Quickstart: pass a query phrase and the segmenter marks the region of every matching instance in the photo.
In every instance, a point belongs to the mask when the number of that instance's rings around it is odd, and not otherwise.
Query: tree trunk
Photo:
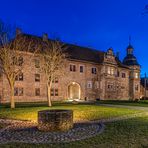
[[[52,106],[51,99],[51,86],[47,84],[47,94],[48,106],[51,107]]]
[[[15,107],[14,92],[14,86],[11,86],[10,89],[11,89],[10,92],[10,98],[11,108],[14,109]]]

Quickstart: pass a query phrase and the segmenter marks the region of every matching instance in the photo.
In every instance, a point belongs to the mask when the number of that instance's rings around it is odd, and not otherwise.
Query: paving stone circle
[[[0,123],[7,123],[5,124],[9,125],[2,129],[0,129],[0,142],[1,144],[6,143],[13,142],[32,143],[61,143],[74,141],[81,140],[95,136],[100,133],[101,130],[103,125],[100,123],[75,123],[73,129],[70,130],[65,132],[42,132],[37,129],[37,124],[32,122],[24,121],[15,121],[7,120],[9,121],[1,120],[0,119]]]

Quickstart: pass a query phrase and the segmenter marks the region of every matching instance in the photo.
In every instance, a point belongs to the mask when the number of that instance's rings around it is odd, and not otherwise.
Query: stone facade
[[[99,52],[87,48],[86,50],[82,48],[83,53],[87,52],[91,53],[92,51],[95,59],[99,58],[98,62],[93,60],[93,56],[89,54],[87,55],[88,61],[84,55],[81,56],[82,53],[76,53],[79,58],[72,57],[67,59],[67,63],[65,69],[65,75],[55,80],[52,86],[53,88],[51,92],[52,98],[53,101],[70,100],[78,99],[79,100],[94,100],[98,99],[105,100],[127,100],[131,99],[132,100],[140,98],[140,68],[139,64],[124,64],[120,61],[118,57],[115,56],[112,49],[109,49],[105,52]],[[47,92],[45,80],[44,75],[40,71],[35,65],[35,60],[41,61],[36,57],[30,62],[26,54],[23,58],[25,64],[23,72],[23,80],[16,81],[15,86],[16,91],[15,102],[25,102],[46,101],[47,99]],[[1,75],[0,80],[0,102],[2,103],[9,102],[9,85],[7,80],[4,75]],[[76,47],[72,51],[76,50],[82,47],[71,45]],[[77,50],[80,52],[80,49]]]
[[[141,93],[140,98],[143,99],[148,99],[148,79],[145,75],[145,77],[141,78],[141,84],[140,91]]]

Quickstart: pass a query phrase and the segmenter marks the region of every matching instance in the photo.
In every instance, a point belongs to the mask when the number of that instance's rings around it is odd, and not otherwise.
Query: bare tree
[[[28,38],[22,35],[19,30],[17,30],[17,34],[15,38],[14,39],[12,35],[11,33],[13,32],[12,28],[9,27],[11,26],[8,26],[1,22],[0,25],[0,45],[1,43],[0,50],[0,67],[1,71],[5,76],[7,79],[9,83],[10,89],[10,98],[11,108],[15,108],[14,89],[16,77],[21,73],[24,67],[24,61],[23,57],[27,55],[27,56],[31,56],[27,59],[31,59],[31,57],[33,57],[38,48],[39,47],[35,47],[33,40],[28,40]],[[12,37],[13,39],[11,39]],[[34,49],[36,50],[33,50]]]
[[[65,74],[65,70],[66,56],[67,56],[65,52],[63,51],[65,50],[64,45],[60,42],[56,40],[52,41],[47,41],[49,40],[45,41],[44,41],[43,45],[43,49],[41,53],[41,58],[42,62],[41,71],[44,73],[46,80],[47,94],[48,106],[52,106],[51,97],[51,90],[53,82],[55,78],[58,78]]]

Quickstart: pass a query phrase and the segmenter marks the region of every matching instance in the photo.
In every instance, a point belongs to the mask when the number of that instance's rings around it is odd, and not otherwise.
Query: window
[[[117,77],[120,77],[120,73],[121,72],[117,71]]]
[[[139,78],[139,74],[137,73],[135,73],[135,78],[138,79]]]
[[[98,89],[99,87],[99,82],[97,81],[95,81],[95,89]]]
[[[11,59],[13,60],[13,64],[18,66],[22,66],[23,62],[23,57],[15,57],[15,56]]]
[[[139,89],[139,85],[136,85],[135,88],[136,91],[140,90]]]
[[[58,78],[56,76],[55,79],[51,82],[54,83],[58,83]]]
[[[108,83],[107,86],[108,91],[115,91],[116,89],[115,84],[111,83]]]
[[[16,76],[15,81],[23,81],[23,73],[20,73],[20,74]]]
[[[40,61],[37,59],[35,59],[35,68],[40,68]]]
[[[97,72],[96,68],[92,68],[92,74],[96,74]]]
[[[23,96],[23,88],[19,88],[19,96]]]
[[[40,74],[35,74],[35,82],[40,82]]]
[[[14,90],[14,96],[18,96],[18,88],[15,87]]]
[[[56,82],[54,83],[58,83],[58,81],[59,81],[57,77],[56,77],[54,81]]]
[[[35,88],[35,96],[40,96],[40,88]]]
[[[58,89],[55,89],[55,96],[58,96]]]
[[[22,66],[23,62],[23,57],[19,57],[18,60],[18,66]]]
[[[122,78],[126,78],[126,74],[124,73],[122,73]]]
[[[51,89],[51,96],[54,96],[54,89]]]
[[[107,73],[110,75],[114,75],[114,68],[112,67],[108,67],[107,69]]]
[[[113,85],[109,84],[108,87],[108,89],[112,89],[113,87]]]
[[[84,71],[84,70],[83,66],[80,66],[80,73],[83,73]]]
[[[75,72],[76,70],[76,65],[72,65],[71,63],[70,67],[70,71]]]
[[[107,70],[107,74],[110,74],[110,67],[108,67]]]
[[[110,74],[113,75],[114,75],[114,68],[110,68]]]
[[[14,90],[14,96],[23,96],[23,88],[21,88],[15,87]]]
[[[92,87],[92,81],[88,81],[87,84],[87,88],[91,89]]]
[[[58,96],[58,89],[51,89],[51,96]]]

